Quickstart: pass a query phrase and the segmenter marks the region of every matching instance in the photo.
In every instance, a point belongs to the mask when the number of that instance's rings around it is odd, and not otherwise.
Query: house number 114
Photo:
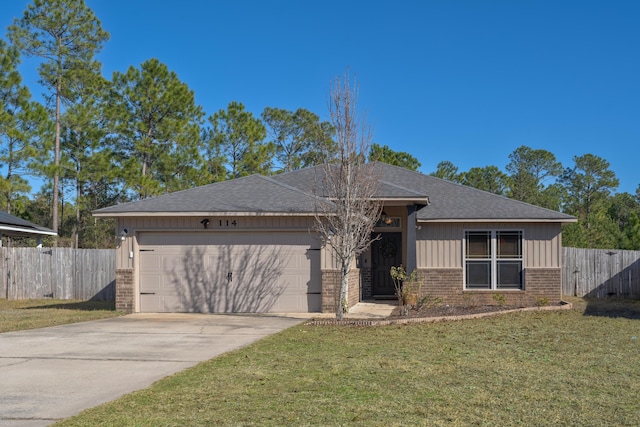
[[[236,220],[230,220],[232,221],[226,220],[219,220],[219,226],[223,227],[227,227],[231,226],[235,227],[237,224]]]

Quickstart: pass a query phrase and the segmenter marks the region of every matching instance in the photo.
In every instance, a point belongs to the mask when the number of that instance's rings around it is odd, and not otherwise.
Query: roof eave
[[[238,216],[247,217],[270,216],[314,216],[313,212],[241,212],[233,211],[215,212],[211,211],[177,212],[166,211],[158,212],[100,212],[96,211],[91,214],[95,217],[150,217],[165,217],[169,216],[176,217],[187,217],[204,216],[221,217]]]
[[[12,233],[27,234],[36,235],[55,236],[59,235],[55,232],[46,230],[42,230],[27,228],[20,227],[0,226],[0,233],[6,235],[8,234],[3,232],[7,231]]]
[[[577,222],[577,218],[501,218],[441,218],[437,219],[417,219],[417,222],[442,223],[458,223],[462,222],[473,223],[533,223],[531,222],[540,223],[573,223]]]

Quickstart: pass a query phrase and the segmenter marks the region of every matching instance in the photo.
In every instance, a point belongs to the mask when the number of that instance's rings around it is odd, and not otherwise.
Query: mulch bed
[[[448,305],[438,304],[438,305],[427,307],[422,307],[418,309],[411,308],[405,316],[402,307],[396,307],[389,317],[390,319],[401,318],[424,318],[433,317],[456,316],[460,316],[484,313],[491,313],[524,308],[520,306],[507,306],[489,305],[467,306]]]
[[[428,307],[424,307],[419,310],[411,309],[406,316],[398,306],[389,317],[382,319],[345,319],[341,321],[334,319],[311,319],[304,324],[317,326],[326,325],[357,326],[375,326],[394,325],[461,320],[478,318],[518,311],[538,311],[557,310],[572,309],[572,304],[564,302],[538,307],[523,307],[488,305],[474,306],[461,306],[439,305]]]

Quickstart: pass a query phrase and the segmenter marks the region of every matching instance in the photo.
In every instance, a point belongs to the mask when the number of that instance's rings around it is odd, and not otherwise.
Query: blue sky
[[[640,180],[640,2],[631,0],[591,1],[538,0],[448,1],[361,1],[327,0],[320,1],[86,0],[111,36],[100,55],[105,77],[154,57],[168,65],[195,92],[197,101],[209,116],[232,101],[240,101],[258,117],[266,106],[290,109],[307,108],[327,120],[327,96],[331,81],[348,68],[357,75],[360,86],[360,104],[374,128],[374,142],[415,155],[422,164],[421,172],[431,173],[441,160],[450,160],[462,171],[493,164],[504,170],[509,154],[522,145],[551,151],[566,166],[573,166],[572,157],[590,153],[605,158],[620,180],[619,192],[635,193]],[[4,28],[26,8],[27,0],[3,1],[0,23]],[[37,99],[41,100],[33,61],[25,60],[20,71]]]

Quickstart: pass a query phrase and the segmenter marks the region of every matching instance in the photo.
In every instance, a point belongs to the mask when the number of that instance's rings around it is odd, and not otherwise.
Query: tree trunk
[[[340,287],[338,295],[338,300],[336,310],[336,316],[337,320],[343,320],[344,316],[344,310],[343,303],[346,303],[347,291],[348,287],[349,263],[343,260],[341,270],[341,280]]]
[[[58,193],[59,189],[59,172],[58,170],[60,158],[60,146],[61,128],[60,124],[61,118],[61,103],[62,71],[62,59],[60,55],[58,57],[58,63],[55,100],[56,105],[55,118],[55,135],[54,158],[54,170],[52,196],[52,230],[57,233],[58,231],[58,203],[59,197]],[[57,239],[54,238],[54,246],[57,246]],[[61,40],[59,40],[59,47],[61,50]]]
[[[12,163],[10,160],[7,166],[7,171],[6,180],[8,185],[7,196],[6,194],[7,206],[7,213],[11,215],[11,211],[12,205],[11,207],[12,195],[12,186],[11,182],[12,170]]]
[[[75,224],[73,232],[74,249],[78,249],[79,241],[79,233],[81,217],[80,212],[81,188],[79,178],[76,177],[76,213]]]

